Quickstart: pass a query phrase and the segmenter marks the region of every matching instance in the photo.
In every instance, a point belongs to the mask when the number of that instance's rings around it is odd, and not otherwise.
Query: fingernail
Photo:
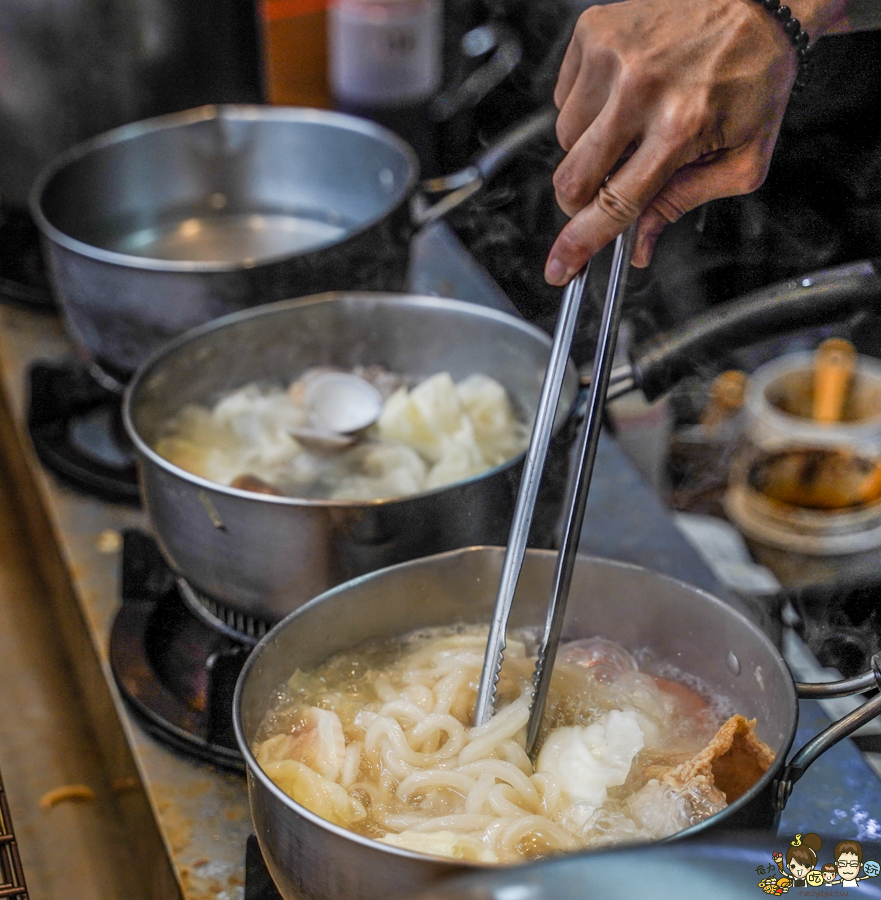
[[[547,264],[545,271],[545,277],[547,282],[554,285],[561,285],[566,282],[567,270],[566,266],[557,258],[552,258]]]
[[[638,233],[632,256],[631,264],[637,268],[646,268],[650,263],[656,241],[658,235],[649,233],[649,234]]]

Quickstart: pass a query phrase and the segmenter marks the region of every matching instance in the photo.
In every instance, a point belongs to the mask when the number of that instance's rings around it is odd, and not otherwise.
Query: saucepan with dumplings
[[[796,684],[778,649],[758,627],[725,602],[693,586],[636,566],[588,557],[577,558],[560,643],[538,739],[527,754],[526,739],[537,649],[557,560],[554,550],[527,549],[508,625],[494,713],[486,723],[473,724],[477,693],[504,554],[502,546],[471,546],[406,561],[341,583],[285,617],[253,649],[239,677],[234,704],[234,731],[246,764],[254,828],[270,873],[284,900],[387,900],[412,894],[463,868],[495,867],[612,845],[665,841],[714,829],[772,829],[797,781],[819,754],[881,711],[880,694],[791,754],[801,698],[846,695],[876,690],[876,671],[831,685]],[[613,375],[610,393],[642,384],[650,395],[684,373],[701,341],[711,349],[727,337],[756,338],[755,316],[764,311],[765,334],[871,308],[881,293],[881,280],[870,266],[858,272],[852,267],[759,292],[637,350],[633,362]]]
[[[529,434],[550,350],[550,336],[522,319],[474,304],[441,298],[365,291],[321,294],[237,312],[193,329],[160,348],[137,372],[124,398],[123,421],[139,455],[142,498],[160,547],[198,607],[247,620],[259,632],[329,588],[379,568],[460,547],[506,542]],[[701,361],[701,351],[716,356],[720,347],[748,343],[760,336],[859,313],[881,294],[881,279],[869,263],[819,273],[797,284],[774,285],[635,349],[632,362],[614,373],[609,395],[639,388],[650,397],[658,396]],[[579,398],[579,377],[574,365],[568,370],[529,545],[550,548],[563,491]]]
[[[426,296],[373,292],[337,292],[261,306],[212,321],[168,344],[138,372],[127,393],[122,416],[140,456],[141,493],[162,552],[183,580],[187,596],[248,620],[271,625],[330,587],[367,572],[410,559],[477,543],[505,542],[521,466],[549,352],[550,337],[524,320],[474,304]],[[550,546],[566,472],[578,376],[570,364],[548,466],[553,470],[540,499],[531,539],[540,546]]]

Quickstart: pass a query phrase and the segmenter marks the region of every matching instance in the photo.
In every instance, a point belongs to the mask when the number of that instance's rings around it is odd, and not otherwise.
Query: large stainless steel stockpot
[[[388,900],[408,896],[454,873],[479,866],[417,854],[374,841],[327,822],[289,798],[261,771],[250,748],[275,691],[297,668],[309,670],[331,655],[370,638],[400,635],[414,629],[456,622],[490,622],[504,554],[502,547],[472,547],[413,561],[367,575],[332,590],[292,614],[265,636],[248,658],[238,679],[233,710],[236,738],[247,765],[250,803],[256,834],[271,875],[285,900]],[[564,640],[602,634],[632,649],[647,647],[731,700],[737,712],[758,721],[756,732],[776,753],[776,761],[753,788],[722,811],[678,835],[694,835],[713,828],[764,830],[774,827],[793,783],[820,752],[881,710],[880,695],[818,737],[786,763],[797,725],[798,695],[788,667],[770,640],[753,624],[724,602],[690,585],[635,566],[581,556],[577,559],[563,631]],[[556,558],[553,551],[528,550],[508,627],[543,626]],[[836,696],[867,689],[873,682],[872,674],[836,685],[799,685],[799,695]]]
[[[41,172],[31,192],[31,212],[44,237],[53,279],[71,336],[102,369],[124,381],[160,344],[201,323],[250,306],[334,289],[399,290],[404,286],[410,237],[420,225],[440,216],[474,192],[519,149],[550,129],[555,115],[548,109],[520,122],[463,171],[420,184],[418,158],[407,142],[373,122],[329,110],[255,106],[208,106],[127,125],[70,148]]]
[[[418,296],[360,292],[321,295],[262,307],[224,317],[178,338],[149,360],[131,382],[124,401],[123,420],[140,456],[142,495],[163,554],[191,586],[234,612],[272,623],[329,588],[360,574],[419,556],[476,543],[502,543],[507,539],[523,456],[462,482],[409,497],[372,501],[315,500],[257,494],[209,482],[172,465],[152,449],[164,426],[186,403],[212,403],[222,394],[256,380],[291,381],[312,365],[330,364],[346,368],[377,363],[414,381],[447,370],[456,381],[475,372],[489,375],[504,385],[525,422],[533,419],[550,350],[550,339],[544,332],[516,317],[465,302]],[[573,405],[579,384],[572,365],[565,381],[559,420],[531,540],[539,546],[550,546],[565,479],[571,436],[562,416]]]

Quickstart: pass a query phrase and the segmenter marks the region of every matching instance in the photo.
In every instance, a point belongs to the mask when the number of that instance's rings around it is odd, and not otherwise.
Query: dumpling
[[[536,772],[547,772],[553,775],[561,789],[563,802],[571,803],[586,802],[595,808],[603,804],[607,797],[607,788],[623,784],[629,773],[633,760],[644,744],[643,734],[634,710],[612,710],[602,719],[585,726],[571,726],[558,728],[550,732],[541,749],[536,766]]]
[[[398,441],[413,447],[432,465],[443,457],[444,437],[451,437],[467,423],[455,386],[449,373],[445,372],[431,376],[410,391],[402,387],[388,398],[377,423],[377,431],[381,437]]]
[[[403,444],[391,443],[366,443],[354,449],[351,464],[355,470],[343,476],[331,494],[333,498],[364,500],[403,496],[418,493],[424,489],[427,466],[415,450]]]
[[[493,378],[482,374],[474,374],[459,382],[456,389],[460,400],[471,422],[476,441],[488,465],[497,465],[523,451],[526,441],[526,427],[518,422],[505,388]]]

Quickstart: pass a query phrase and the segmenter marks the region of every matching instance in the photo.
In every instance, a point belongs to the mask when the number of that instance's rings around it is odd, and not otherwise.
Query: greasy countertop
[[[99,760],[98,744],[87,716],[72,671],[57,642],[57,620],[47,599],[47,588],[40,575],[36,554],[19,512],[16,486],[0,457],[0,621],[0,657],[3,673],[0,701],[0,767],[9,797],[14,832],[19,844],[30,893],[33,898],[75,897],[79,900],[142,896],[138,880],[134,878],[129,844],[121,827],[117,796],[129,790],[131,782],[110,783]],[[50,804],[51,792],[65,785],[81,785],[92,791],[93,799]],[[35,800],[46,798],[43,807]]]
[[[81,868],[104,852],[106,867],[122,883],[111,886],[94,873],[83,882],[95,897],[164,898],[180,894],[187,900],[239,900],[243,895],[244,848],[251,827],[244,779],[168,752],[130,720],[111,675],[108,659],[108,635],[118,604],[118,564],[123,529],[148,527],[141,511],[93,500],[62,486],[36,462],[25,431],[26,371],[31,361],[70,358],[73,352],[57,318],[2,306],[0,312],[0,377],[2,381],[2,452],[8,472],[5,497],[17,507],[3,518],[23,549],[31,542],[33,558],[18,554],[18,573],[6,576],[16,584],[3,584],[3,632],[20,655],[33,645],[35,671],[50,682],[32,695],[13,696],[11,690],[0,690],[0,761],[27,876],[49,867],[36,858],[43,849],[66,848],[46,876],[46,890],[32,896],[90,898],[89,892],[48,890],[57,880],[66,885],[68,857]],[[43,791],[82,781],[96,792],[96,801],[64,802],[45,812],[32,807]],[[63,739],[76,749],[68,753],[55,737],[53,720],[73,718],[82,732],[66,730]],[[49,826],[63,818],[68,825],[55,839]],[[3,664],[20,662],[1,643]],[[135,849],[134,858],[122,863],[120,847]],[[36,846],[26,836],[45,827]],[[14,610],[9,598],[18,592],[22,600]],[[86,818],[96,823],[89,837]],[[48,756],[62,756],[56,766]],[[21,715],[27,708],[35,721]]]

